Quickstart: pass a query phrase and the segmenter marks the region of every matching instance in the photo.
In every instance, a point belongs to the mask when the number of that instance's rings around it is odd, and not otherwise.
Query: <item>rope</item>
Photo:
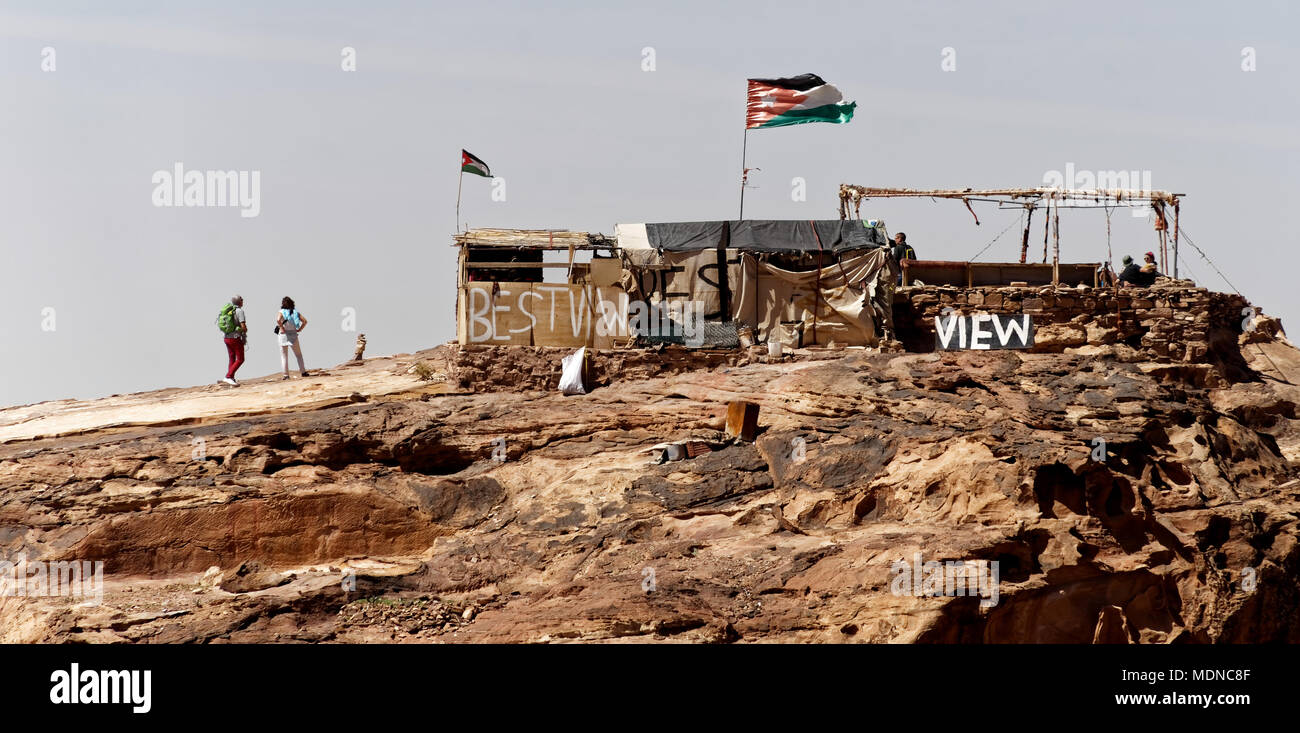
[[[973,261],[976,259],[991,247],[995,243],[1008,231],[1017,224],[1023,221],[1024,217],[1024,210],[1022,209],[1020,216],[1016,220],[1012,220],[1011,224],[989,242],[978,252],[972,257],[971,257],[969,261]]]
[[[1185,239],[1207,263],[1237,294],[1245,298],[1244,294],[1231,283],[1226,276],[1194,242],[1188,234],[1185,226],[1180,226],[1180,239]]]
[[[814,221],[808,220],[818,246],[818,254],[817,269],[813,315],[812,343],[817,344],[817,321],[820,302],[820,274],[823,266],[822,259],[824,250],[819,234],[816,229]],[[801,337],[799,347],[803,346]]]
[[[1240,296],[1249,302],[1246,297],[1226,276],[1194,242],[1188,234],[1185,227],[1180,225],[1180,239],[1184,240],[1193,247],[1196,251],[1223,280]],[[1294,384],[1285,373],[1268,355],[1259,344],[1255,344],[1260,355],[1264,357],[1282,378],[1282,382],[1289,384]]]

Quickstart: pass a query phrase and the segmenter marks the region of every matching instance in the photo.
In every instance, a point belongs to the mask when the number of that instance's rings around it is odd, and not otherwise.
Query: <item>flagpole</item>
[[[461,190],[463,182],[463,167],[458,175],[458,191],[456,205],[456,233],[460,234],[459,215],[459,208],[461,197]]]
[[[742,176],[740,196],[740,210],[739,219],[743,221],[743,210],[745,186],[746,174],[747,136],[748,126],[746,126],[743,137],[742,150]]]

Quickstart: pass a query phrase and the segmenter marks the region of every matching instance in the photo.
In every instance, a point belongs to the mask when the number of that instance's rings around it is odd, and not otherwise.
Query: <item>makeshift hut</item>
[[[664,341],[696,346],[730,346],[747,329],[759,343],[775,338],[790,349],[817,344],[874,345],[892,333],[892,300],[899,269],[881,232],[859,221],[746,220],[734,221],[617,224],[613,239],[597,234],[535,230],[472,230],[456,237],[460,252],[458,307],[459,339],[462,344],[478,343],[607,348]],[[565,268],[564,282],[544,282],[544,270]],[[548,250],[566,254],[564,262],[546,262],[542,255]]]

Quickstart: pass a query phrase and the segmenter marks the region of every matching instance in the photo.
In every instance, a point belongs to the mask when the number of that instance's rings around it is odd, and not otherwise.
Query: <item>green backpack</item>
[[[222,308],[217,318],[216,322],[222,333],[229,335],[238,332],[239,325],[235,316],[236,306],[231,303],[226,303]]]

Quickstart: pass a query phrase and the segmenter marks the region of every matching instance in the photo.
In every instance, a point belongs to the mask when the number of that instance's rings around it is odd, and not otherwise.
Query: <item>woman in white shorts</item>
[[[281,360],[284,380],[290,379],[288,353],[290,346],[296,358],[302,377],[309,376],[304,364],[302,353],[298,342],[300,333],[307,324],[307,320],[296,310],[294,301],[287,296],[282,299],[281,309],[277,321],[278,342],[281,350]]]

